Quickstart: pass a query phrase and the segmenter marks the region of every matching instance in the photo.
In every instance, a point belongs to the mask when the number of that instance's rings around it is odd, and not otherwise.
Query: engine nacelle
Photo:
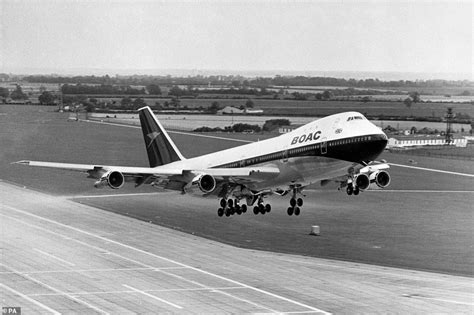
[[[371,176],[371,181],[375,182],[378,187],[383,188],[388,187],[391,181],[391,178],[388,172],[384,171],[385,170],[380,170],[380,171],[372,173]]]
[[[356,187],[357,187],[362,190],[365,190],[369,188],[370,182],[369,176],[366,174],[358,174],[354,181]]]
[[[113,189],[117,189],[122,188],[125,182],[125,179],[122,173],[118,171],[111,171],[106,173],[99,179],[99,180],[95,182],[94,187],[97,188],[101,188],[107,186],[108,186]]]
[[[216,187],[216,182],[215,178],[211,175],[207,174],[203,174],[194,178],[192,182],[194,184],[192,185],[197,184],[200,190],[205,193],[209,193],[213,191]]]

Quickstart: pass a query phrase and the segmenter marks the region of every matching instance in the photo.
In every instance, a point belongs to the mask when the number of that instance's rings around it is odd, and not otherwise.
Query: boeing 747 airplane
[[[254,206],[253,210],[254,214],[264,214],[271,211],[271,205],[263,199],[272,194],[283,196],[290,194],[290,202],[287,211],[288,215],[299,215],[303,204],[303,190],[310,185],[317,183],[325,184],[331,181],[339,182],[339,189],[345,189],[348,195],[356,195],[360,192],[376,186],[384,188],[390,184],[389,164],[374,161],[380,155],[387,145],[387,136],[378,128],[358,112],[346,112],[333,115],[313,121],[291,132],[274,138],[188,159],[183,156],[149,107],[144,107],[138,110],[150,167],[133,167],[75,164],[34,161],[19,161],[15,163],[32,166],[64,169],[87,173],[89,178],[96,179],[95,188],[108,187],[119,190],[126,182],[132,182],[137,187],[145,184],[186,193],[191,192],[206,196],[213,196],[220,199],[217,214],[220,216],[246,213],[248,207]]]

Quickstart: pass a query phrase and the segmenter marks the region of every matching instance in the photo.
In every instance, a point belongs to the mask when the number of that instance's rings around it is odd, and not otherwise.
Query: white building
[[[401,136],[396,136],[388,138],[388,143],[387,148],[400,147],[408,147],[431,146],[436,146],[445,145],[446,141],[444,136],[419,135],[404,136],[400,135]],[[457,147],[466,147],[468,140],[463,137],[455,137],[450,145],[453,145]]]

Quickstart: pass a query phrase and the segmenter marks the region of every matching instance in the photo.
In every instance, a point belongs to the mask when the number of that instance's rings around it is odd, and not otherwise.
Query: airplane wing
[[[259,181],[269,177],[277,176],[280,172],[277,167],[268,167],[220,168],[196,169],[183,169],[173,168],[165,165],[156,167],[139,167],[119,166],[80,164],[23,160],[21,160],[13,163],[17,164],[38,167],[59,169],[87,173],[89,178],[103,180],[105,176],[109,176],[113,172],[118,172],[122,176],[124,181],[134,181],[138,186],[144,184],[151,184],[158,180],[171,180],[180,182],[184,185],[191,182],[196,176],[205,175],[210,175],[214,177],[219,181],[223,180],[237,182],[242,180],[249,181]]]

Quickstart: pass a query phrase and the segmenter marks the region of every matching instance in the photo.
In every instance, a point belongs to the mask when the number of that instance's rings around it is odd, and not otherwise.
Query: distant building
[[[227,115],[238,114],[243,115],[247,114],[256,115],[263,114],[263,110],[259,109],[242,109],[244,110],[231,106],[226,106],[226,107],[218,111],[217,110],[217,114],[222,115]]]
[[[286,126],[282,126],[278,128],[278,132],[282,134],[284,133],[288,133],[304,125],[300,124],[296,124],[294,125]]]
[[[406,136],[400,135],[389,138],[387,146],[389,148],[406,148],[410,147],[431,146],[438,146],[446,144],[444,136],[420,135],[412,135]],[[450,145],[458,147],[467,147],[468,140],[464,137],[455,137]]]

